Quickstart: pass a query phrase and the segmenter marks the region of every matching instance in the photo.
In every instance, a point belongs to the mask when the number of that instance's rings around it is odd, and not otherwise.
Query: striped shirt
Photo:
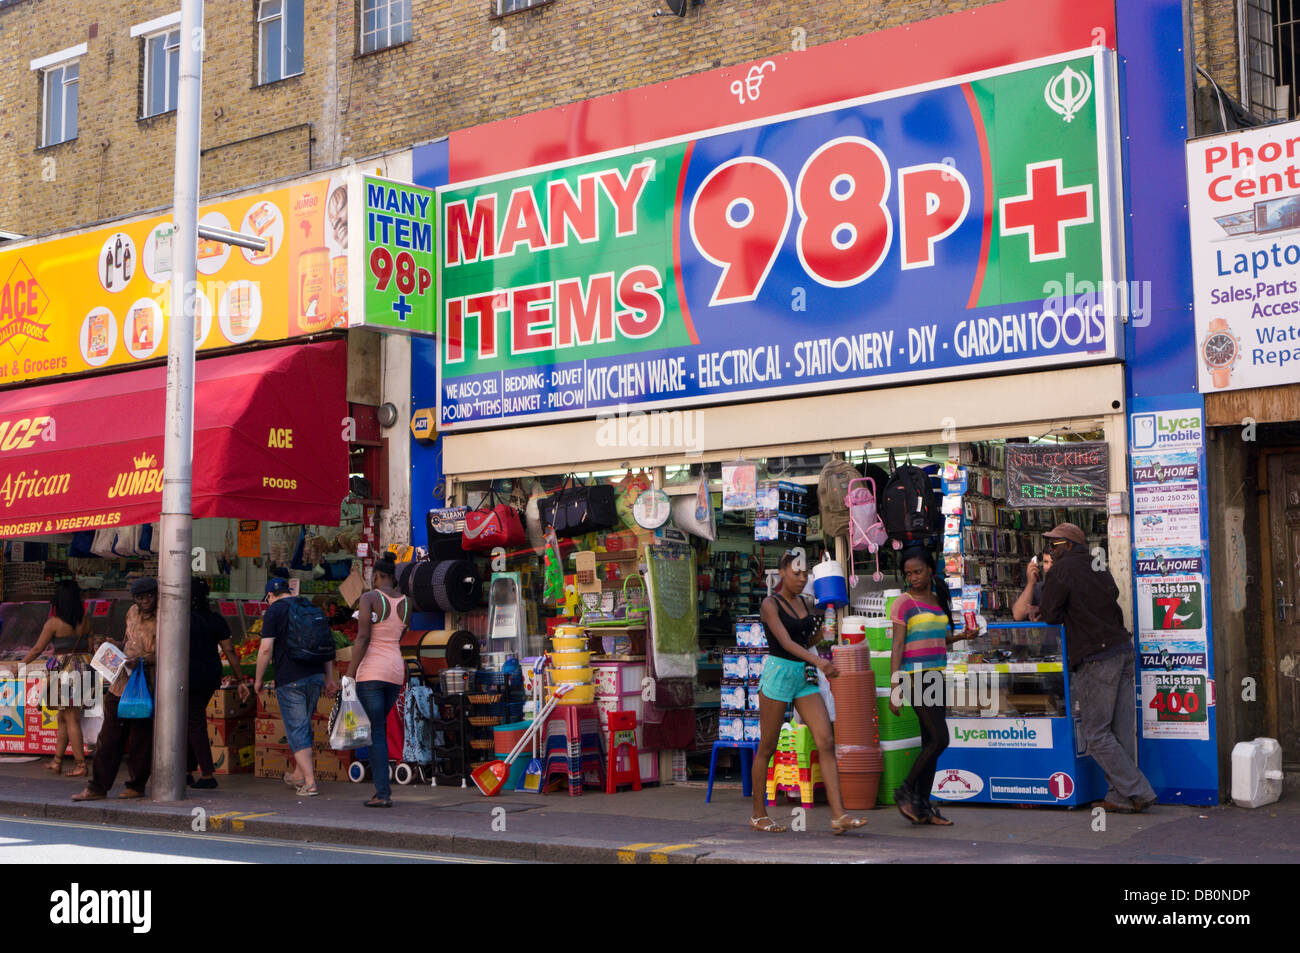
[[[905,637],[902,668],[906,671],[915,671],[945,668],[947,663],[946,637],[949,630],[948,616],[941,607],[918,600],[906,592],[895,601],[891,618],[894,623],[902,623],[905,627]]]

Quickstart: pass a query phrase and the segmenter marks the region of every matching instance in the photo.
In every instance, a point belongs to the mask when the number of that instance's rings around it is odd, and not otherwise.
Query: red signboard
[[[335,525],[347,489],[348,447],[343,437],[346,415],[346,343],[329,341],[202,360],[196,365],[192,510],[194,517],[237,517]],[[0,537],[18,537],[141,524],[159,520],[162,493],[166,368],[160,367],[0,393]]]

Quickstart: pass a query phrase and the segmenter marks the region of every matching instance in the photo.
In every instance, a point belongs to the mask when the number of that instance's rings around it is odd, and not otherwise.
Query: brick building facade
[[[681,17],[654,15],[658,0],[554,0],[500,17],[492,0],[412,0],[411,40],[361,56],[358,32],[360,0],[307,0],[302,74],[259,86],[257,0],[207,0],[202,105],[202,195],[210,195],[398,149],[474,125],[874,31],[983,5],[991,0],[915,0],[911,3],[832,0],[813,8],[745,0],[712,0]],[[40,236],[171,204],[175,112],[143,119],[144,43],[130,28],[177,11],[176,0],[132,0],[100,9],[76,0],[6,0],[0,11],[0,231]],[[85,43],[81,57],[76,139],[41,147],[42,78],[30,61]],[[1240,98],[1235,0],[1192,0],[1197,61],[1233,96]]]

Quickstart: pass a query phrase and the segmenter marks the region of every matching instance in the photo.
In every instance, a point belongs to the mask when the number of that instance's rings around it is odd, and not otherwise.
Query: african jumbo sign
[[[453,185],[439,190],[439,429],[587,416],[622,405],[651,408],[823,391],[1117,358],[1117,198],[1113,170],[1114,97],[1111,52],[1099,48],[735,126],[646,147]]]

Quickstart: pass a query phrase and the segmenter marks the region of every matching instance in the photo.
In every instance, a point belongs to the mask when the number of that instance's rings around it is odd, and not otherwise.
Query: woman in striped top
[[[915,824],[952,825],[930,802],[937,761],[950,742],[945,713],[945,691],[944,672],[947,662],[947,645],[974,637],[974,632],[955,633],[951,615],[951,599],[948,584],[937,572],[933,555],[927,549],[912,547],[902,553],[902,567],[909,587],[895,602],[891,617],[893,625],[892,654],[893,689],[890,699],[890,709],[897,717],[905,701],[913,707],[920,723],[922,747],[904,783],[893,792],[899,812]]]

